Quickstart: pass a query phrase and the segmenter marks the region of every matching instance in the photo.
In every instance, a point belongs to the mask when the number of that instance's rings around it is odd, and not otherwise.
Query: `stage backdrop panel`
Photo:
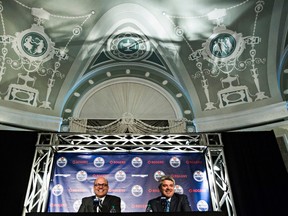
[[[193,211],[212,211],[208,179],[207,176],[205,158],[203,153],[149,153],[114,152],[110,153],[56,153],[54,157],[54,162],[50,186],[47,212],[77,212],[83,197],[94,195],[93,188],[93,183],[96,177],[105,176],[109,182],[109,194],[113,194],[121,197],[121,206],[122,212],[144,212],[149,199],[159,196],[158,181],[163,174],[172,175],[176,181],[175,191],[180,194],[185,193],[188,197]]]

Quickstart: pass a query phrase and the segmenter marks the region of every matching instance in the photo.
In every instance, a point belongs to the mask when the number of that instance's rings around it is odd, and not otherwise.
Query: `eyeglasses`
[[[107,184],[94,184],[95,187],[101,187],[102,186],[103,187],[107,187],[109,185]]]

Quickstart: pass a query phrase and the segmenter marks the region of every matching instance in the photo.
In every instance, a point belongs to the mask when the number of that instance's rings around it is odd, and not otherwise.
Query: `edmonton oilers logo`
[[[60,157],[57,161],[57,166],[60,167],[65,167],[67,164],[67,159],[64,157]]]
[[[96,157],[98,158],[95,158],[93,163],[95,167],[103,167],[105,163],[105,162],[104,158],[100,157]]]
[[[163,171],[159,170],[155,172],[154,175],[154,179],[158,182],[163,175],[164,177],[165,173]]]
[[[183,194],[183,188],[179,185],[175,185],[175,189],[174,187],[175,191],[175,193],[182,194]]]
[[[44,55],[47,50],[48,44],[46,39],[40,34],[36,32],[30,32],[28,33],[22,37],[21,44],[21,46],[24,52],[28,55],[34,57],[38,57]]]
[[[225,58],[229,56],[234,52],[236,45],[236,41],[234,37],[230,34],[226,33],[223,33],[219,34],[211,40],[209,47],[211,54],[218,58]]]
[[[197,171],[194,172],[193,175],[194,180],[198,182],[202,182],[204,177],[204,175],[202,171],[197,170]]]
[[[85,181],[87,178],[87,172],[83,170],[82,170],[78,172],[77,171],[76,178],[78,181]]]
[[[138,168],[142,166],[143,162],[141,158],[139,157],[134,157],[131,162],[132,166],[136,168]]]
[[[80,200],[76,200],[73,204],[73,208],[76,213],[79,209],[82,202],[81,198]]]
[[[197,202],[197,209],[200,211],[208,211],[208,205],[206,201],[205,200],[201,200]]]
[[[125,212],[124,211],[126,208],[126,204],[122,199],[121,201],[121,205],[120,203],[121,208],[121,212]]]
[[[142,195],[143,193],[143,188],[139,185],[134,185],[131,190],[131,191],[133,195],[133,196],[138,197]]]
[[[180,159],[176,157],[172,157],[169,162],[172,167],[176,168],[180,166],[181,164],[181,163]]]
[[[125,180],[126,178],[126,173],[123,171],[121,170],[115,173],[115,178],[116,180],[121,182]]]
[[[58,196],[62,194],[63,192],[63,186],[59,184],[55,185],[52,189],[52,194],[56,196]]]

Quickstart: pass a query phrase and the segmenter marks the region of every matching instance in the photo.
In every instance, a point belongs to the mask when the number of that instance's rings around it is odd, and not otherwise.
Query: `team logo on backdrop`
[[[99,167],[97,168],[102,167],[103,167],[105,163],[105,162],[104,158],[100,157],[96,157],[98,158],[95,158],[93,163],[95,167]]]
[[[58,196],[62,194],[63,192],[63,186],[60,184],[55,185],[52,189],[52,194],[56,196]]]
[[[131,162],[132,166],[136,168],[138,168],[142,166],[143,162],[141,158],[139,157],[134,157]]]
[[[126,208],[126,204],[121,198],[121,205],[120,203],[121,211],[122,212],[124,212]]]
[[[116,180],[121,182],[125,180],[126,178],[126,173],[123,171],[121,170],[115,173],[115,178]]]
[[[163,175],[164,177],[165,173],[163,171],[159,170],[155,172],[154,175],[154,179],[158,182]]]
[[[204,178],[204,173],[201,171],[198,170],[194,172],[193,175],[194,180],[198,182],[202,182]]]
[[[73,208],[75,212],[79,212],[78,211],[82,202],[81,198],[80,200],[76,200],[73,204]]]
[[[181,163],[180,159],[176,157],[172,157],[169,162],[172,167],[176,168],[180,166],[181,164]]]
[[[197,209],[200,211],[208,211],[208,205],[206,201],[205,200],[201,200],[197,202]]]
[[[65,167],[67,164],[67,159],[65,157],[61,157],[56,161],[58,162],[56,162],[58,167]]]
[[[174,187],[175,191],[175,193],[182,194],[184,193],[182,192],[184,192],[182,187],[179,185],[175,185],[175,189]]]
[[[85,181],[87,178],[87,172],[83,170],[82,170],[78,172],[77,171],[76,178],[78,181]]]
[[[142,195],[143,193],[143,188],[139,185],[134,185],[131,190],[131,191],[133,195],[133,196],[138,197]]]

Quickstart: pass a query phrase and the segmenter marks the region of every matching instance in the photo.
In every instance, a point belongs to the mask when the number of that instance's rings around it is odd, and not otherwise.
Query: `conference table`
[[[227,212],[215,211],[202,212],[198,211],[195,211],[191,212],[162,212],[132,212],[112,213],[98,213],[96,214],[101,214],[101,216],[111,216],[111,214],[121,214],[121,216],[156,216],[165,214],[165,216],[228,216]],[[66,213],[68,212],[60,213],[59,213],[39,212],[29,212],[31,213],[26,213],[26,216],[74,216],[72,215],[79,216],[95,216],[95,213]]]

